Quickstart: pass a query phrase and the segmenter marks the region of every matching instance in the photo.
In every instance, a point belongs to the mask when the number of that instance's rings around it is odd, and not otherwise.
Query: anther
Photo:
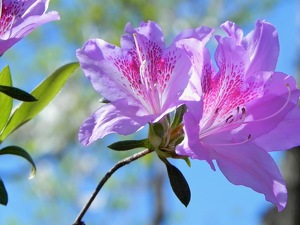
[[[243,119],[245,117],[246,113],[246,109],[244,107],[240,110],[242,111],[240,119]]]
[[[233,116],[234,115],[230,115],[225,121],[226,123],[230,123],[233,122],[233,118],[232,120]],[[230,120],[230,121],[229,122],[229,120]]]
[[[218,114],[219,110],[219,108],[216,108],[215,113],[216,114]]]

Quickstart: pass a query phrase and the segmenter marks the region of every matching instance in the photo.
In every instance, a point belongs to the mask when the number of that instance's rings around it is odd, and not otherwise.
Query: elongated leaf
[[[36,173],[36,168],[35,164],[33,160],[27,151],[22,148],[18,146],[8,146],[0,150],[0,155],[15,155],[21,157],[25,159],[30,163],[32,167],[31,172],[29,178],[30,179],[34,177]]]
[[[3,182],[1,178],[0,179],[0,204],[5,205],[7,205],[8,201],[8,195],[5,187]]]
[[[145,139],[141,140],[130,140],[115,142],[107,147],[113,150],[120,151],[124,151],[131,150],[137,148],[149,148],[150,146],[148,139]]]
[[[1,135],[0,136],[0,141],[2,141],[11,133],[16,129],[33,118],[47,106],[51,101],[59,92],[72,73],[78,68],[79,64],[77,62],[73,63],[67,64],[57,70],[33,90],[31,94],[39,100],[35,102],[23,102],[15,111],[8,122]]]
[[[1,92],[12,98],[19,100],[28,102],[37,101],[37,99],[28,93],[20,89],[13,87],[8,86],[0,85],[0,92]]]
[[[190,201],[191,195],[190,189],[188,184],[185,178],[179,169],[174,166],[167,161],[168,160],[163,160],[165,163],[167,170],[171,186],[175,194],[181,202],[181,203],[187,207]]]
[[[0,93],[0,134],[1,132],[8,120],[11,112],[13,103],[13,99],[10,97],[2,93]],[[0,76],[0,85],[4,85],[11,86],[12,84],[10,72],[8,65],[1,71]]]

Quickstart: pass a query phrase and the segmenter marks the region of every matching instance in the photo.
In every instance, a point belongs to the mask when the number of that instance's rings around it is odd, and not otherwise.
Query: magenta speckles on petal
[[[0,23],[0,35],[1,37],[4,33],[12,28],[13,24],[17,22],[23,15],[27,9],[26,6],[28,7],[29,6],[26,0],[3,0],[2,3],[2,9]]]
[[[120,111],[123,117],[127,118],[128,127],[132,127],[137,120],[140,128],[149,122],[154,122],[184,103],[180,99],[186,88],[190,78],[192,64],[189,56],[185,48],[184,40],[190,37],[183,32],[169,47],[165,47],[161,30],[156,23],[150,21],[146,23],[142,22],[138,28],[134,28],[128,23],[125,27],[125,33],[121,39],[121,47],[114,46],[100,39],[94,39],[87,41],[83,48],[77,51],[77,57],[86,76],[90,79],[93,86],[104,98],[108,99],[115,108]],[[203,46],[201,40],[210,35],[211,29],[198,29],[193,33],[190,29],[188,34],[192,34],[195,41],[194,47]],[[92,129],[91,126],[82,126],[80,133],[82,138],[85,134],[90,135],[96,132],[101,133],[101,137],[106,135],[98,131],[107,125],[100,123],[95,130],[87,132],[85,129]],[[121,133],[113,126],[109,126],[113,128],[110,133],[114,132]],[[133,129],[129,129],[127,134],[131,134]],[[85,140],[91,140],[88,136]],[[91,142],[84,142],[85,145]]]
[[[171,71],[167,75],[165,71],[169,68],[166,68],[166,62],[162,57],[163,49],[159,45],[155,43],[151,40],[143,40],[142,41],[143,37],[138,38],[138,34],[133,34],[135,44],[133,48],[128,51],[127,57],[121,56],[121,58],[116,58],[110,57],[107,59],[111,60],[121,73],[121,81],[126,88],[136,99],[140,101],[148,112],[152,114],[159,113],[161,110],[161,103],[160,101],[161,97],[160,93],[162,93],[170,77]],[[169,59],[166,60],[168,63]]]
[[[57,12],[45,13],[49,3],[49,0],[2,0],[2,9],[0,21],[0,53],[1,55],[8,49],[17,42],[37,27],[47,22],[60,19]]]

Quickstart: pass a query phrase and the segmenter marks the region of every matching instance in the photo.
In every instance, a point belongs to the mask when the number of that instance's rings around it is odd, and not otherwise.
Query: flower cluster
[[[138,28],[134,28],[128,23],[125,28],[125,33],[121,39],[121,48],[100,39],[92,39],[87,41],[77,54],[81,67],[93,86],[108,103],[103,105],[84,122],[79,131],[79,141],[86,145],[111,133],[125,135],[132,134],[149,123],[149,146],[155,149],[160,157],[189,158],[207,161],[213,170],[215,170],[214,160],[229,181],[237,185],[243,185],[265,195],[266,200],[276,205],[279,211],[283,210],[287,201],[287,192],[284,180],[276,164],[268,152],[286,150],[300,144],[300,111],[298,104],[300,94],[294,78],[283,73],[275,71],[279,52],[278,34],[273,25],[264,21],[257,21],[255,29],[245,36],[240,28],[235,23],[228,21],[221,25],[225,35],[216,35],[217,47],[214,55],[215,63],[213,61],[208,50],[205,46],[215,30],[205,26],[184,31],[177,36],[169,47],[165,46],[162,31],[155,22],[150,21],[146,23],[142,22]]]

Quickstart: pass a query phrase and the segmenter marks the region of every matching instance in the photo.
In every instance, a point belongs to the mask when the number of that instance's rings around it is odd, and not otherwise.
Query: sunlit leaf
[[[0,93],[0,133],[7,122],[9,118],[12,108],[13,99],[10,97],[2,93]],[[0,76],[0,85],[2,85],[11,86],[12,84],[10,72],[8,65],[1,71]]]
[[[3,182],[1,178],[0,179],[0,204],[5,205],[7,205],[8,201],[8,195],[5,187]]]
[[[29,178],[30,179],[34,177],[36,172],[36,168],[35,164],[33,160],[27,151],[22,148],[18,146],[8,146],[0,150],[0,155],[15,155],[21,157],[25,159],[30,163],[32,167],[31,172]]]
[[[28,93],[18,88],[14,87],[7,86],[1,85],[0,86],[0,92],[1,92],[12,98],[23,101],[28,102],[37,101],[37,99]]]
[[[107,147],[113,150],[120,151],[124,151],[131,150],[137,148],[149,148],[150,146],[148,139],[145,139],[141,140],[128,140],[116,142]]]
[[[0,141],[2,141],[11,133],[16,129],[33,118],[47,106],[51,101],[59,92],[70,76],[78,67],[80,65],[76,62],[68,64],[63,66],[57,70],[51,75],[47,78],[32,91],[31,95],[32,95],[39,100],[35,102],[23,102],[15,111],[9,120],[0,137]]]

